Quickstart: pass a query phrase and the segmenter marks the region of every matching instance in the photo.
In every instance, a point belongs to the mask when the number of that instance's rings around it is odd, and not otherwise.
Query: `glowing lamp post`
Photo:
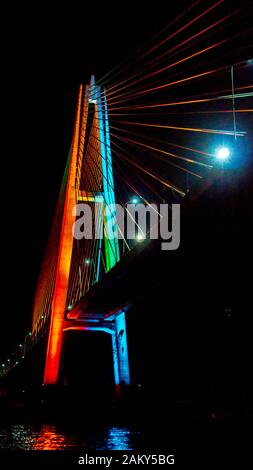
[[[138,204],[139,203],[139,199],[137,197],[133,197],[130,202],[133,204]]]
[[[216,153],[216,157],[218,161],[224,162],[229,159],[230,154],[230,150],[226,147],[220,147],[217,151]]]

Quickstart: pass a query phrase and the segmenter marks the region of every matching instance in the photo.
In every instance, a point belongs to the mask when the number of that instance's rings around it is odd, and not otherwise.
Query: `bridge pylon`
[[[73,329],[100,331],[111,334],[115,384],[118,392],[122,383],[130,384],[125,310],[121,308],[105,319],[103,315],[98,318],[87,317],[78,319],[71,316],[71,310],[85,294],[93,284],[100,280],[102,268],[107,273],[120,259],[118,232],[116,220],[114,182],[106,92],[98,86],[92,75],[90,85],[80,86],[78,98],[72,142],[57,206],[55,217],[35,297],[33,320],[33,336],[39,335],[39,330],[48,325],[48,335],[44,377],[44,385],[58,384],[60,377],[60,365],[63,352],[64,332]],[[76,239],[73,225],[77,219],[77,208],[81,204],[86,204],[90,207],[95,226],[92,239]],[[113,238],[109,233],[113,226]]]

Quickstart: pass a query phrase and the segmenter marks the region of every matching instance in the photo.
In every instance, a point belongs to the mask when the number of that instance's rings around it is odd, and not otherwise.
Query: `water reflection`
[[[75,438],[72,436],[67,436],[57,431],[56,427],[52,425],[44,425],[41,429],[37,438],[33,445],[33,449],[38,450],[62,450],[68,448],[75,448],[76,446]]]
[[[114,426],[92,431],[85,429],[65,429],[57,425],[47,424],[39,425],[18,424],[14,425],[10,425],[0,429],[0,449],[41,450],[46,450],[87,449],[91,448],[97,450],[132,450],[137,449],[140,433],[129,429],[126,427]]]
[[[7,426],[5,429],[1,429],[0,434],[0,449],[21,449],[25,450],[28,449],[32,449],[32,443],[34,438],[34,434],[31,426],[27,425],[20,424],[16,425]]]
[[[107,429],[107,432],[105,440],[97,450],[133,450],[133,447],[131,445],[131,441],[132,433],[126,428],[113,427]]]

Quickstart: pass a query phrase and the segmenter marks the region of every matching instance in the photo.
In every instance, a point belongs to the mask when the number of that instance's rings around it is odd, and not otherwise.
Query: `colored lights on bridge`
[[[230,150],[226,147],[221,147],[217,150],[216,154],[216,158],[221,161],[225,161],[229,158],[230,154]]]
[[[86,265],[90,265],[91,261],[91,260],[87,258],[86,260],[85,258],[85,263]]]

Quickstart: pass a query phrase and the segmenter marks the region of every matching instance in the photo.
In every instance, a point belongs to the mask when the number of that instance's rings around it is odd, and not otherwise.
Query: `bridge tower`
[[[112,339],[112,352],[116,390],[119,391],[122,383],[130,384],[125,312],[122,308],[110,315],[98,315],[91,313],[80,320],[71,315],[72,308],[100,278],[102,269],[106,272],[113,268],[120,258],[120,254],[116,219],[114,183],[106,93],[100,86],[96,85],[93,75],[89,85],[80,86],[77,105],[72,143],[59,197],[54,220],[39,280],[34,304],[33,323],[33,336],[37,335],[47,325],[48,331],[47,348],[44,375],[44,385],[55,384],[59,381],[64,332],[73,329],[103,331],[110,334]],[[92,232],[92,239],[78,239],[74,236],[73,225],[80,214],[76,208],[83,204],[89,207],[95,225]],[[112,229],[115,234],[109,235]],[[68,322],[68,314],[72,320]]]

